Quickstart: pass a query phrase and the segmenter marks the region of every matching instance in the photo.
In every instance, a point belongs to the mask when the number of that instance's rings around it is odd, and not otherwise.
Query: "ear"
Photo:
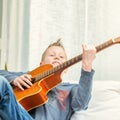
[[[40,63],[40,66],[44,64],[44,62],[42,60]]]

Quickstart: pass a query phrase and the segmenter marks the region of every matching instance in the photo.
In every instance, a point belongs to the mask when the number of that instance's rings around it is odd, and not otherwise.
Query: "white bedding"
[[[108,81],[103,80],[105,81],[94,81],[93,83],[92,98],[89,104],[89,106],[87,110],[83,111],[78,111],[72,116],[71,120],[120,120],[120,81],[110,81],[106,80]]]

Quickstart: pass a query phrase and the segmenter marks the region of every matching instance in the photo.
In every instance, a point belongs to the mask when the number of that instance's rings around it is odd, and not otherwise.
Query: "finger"
[[[18,78],[16,81],[15,79],[12,83],[12,84],[22,90],[24,90],[23,86],[22,86],[18,80],[19,80]]]
[[[87,45],[85,43],[83,44],[82,45],[83,50],[87,49]]]
[[[24,81],[20,81],[19,83],[22,87],[29,88],[32,86],[28,84]]]
[[[25,83],[26,83],[30,86],[34,85],[32,83],[32,82],[27,79],[26,78]]]
[[[30,86],[34,85],[31,83],[31,79],[29,75],[22,75],[24,76],[20,76],[21,82],[23,81],[29,85]]]
[[[24,77],[31,81],[32,79],[31,80],[32,76],[29,74],[24,74]]]
[[[17,86],[17,87],[23,91],[24,89],[22,85],[18,83]]]

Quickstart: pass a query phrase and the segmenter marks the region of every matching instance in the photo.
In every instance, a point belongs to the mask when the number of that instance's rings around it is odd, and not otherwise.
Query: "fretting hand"
[[[82,68],[86,71],[90,72],[92,68],[92,64],[94,59],[95,59],[96,52],[96,48],[92,45],[88,45],[84,44],[82,46],[83,50],[82,61]]]

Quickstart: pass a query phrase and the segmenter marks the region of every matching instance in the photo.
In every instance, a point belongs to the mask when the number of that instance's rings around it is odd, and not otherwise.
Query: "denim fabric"
[[[0,118],[3,120],[33,120],[32,117],[28,114],[29,113],[25,111],[23,107],[22,109],[22,106],[17,102],[12,90],[12,89],[9,83],[4,77],[0,76]]]

